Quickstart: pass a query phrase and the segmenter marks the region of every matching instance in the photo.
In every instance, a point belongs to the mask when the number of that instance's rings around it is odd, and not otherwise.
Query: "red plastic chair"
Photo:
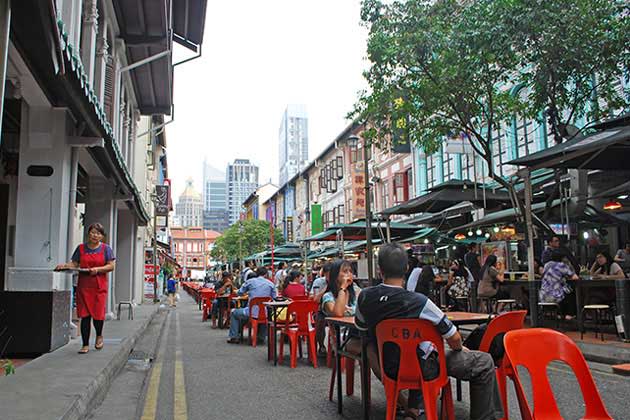
[[[306,301],[310,299],[311,298],[307,295],[297,295],[299,296],[294,296],[290,299],[293,301]]]
[[[216,293],[213,289],[207,288],[203,288],[205,289],[201,289],[202,309],[202,322],[206,321],[211,313],[212,303],[216,297]]]
[[[514,311],[505,313],[493,319],[489,324],[484,334],[479,347],[479,351],[485,352],[489,352],[493,340],[499,334],[523,328],[527,311],[522,310],[520,311]],[[507,378],[508,376],[514,383],[515,381],[513,370],[508,359],[504,357],[498,364],[496,371],[497,381],[504,409],[505,416],[502,418],[506,420],[509,418],[508,413]],[[515,387],[520,407],[527,404],[525,396],[520,394],[520,387],[515,384]],[[523,410],[521,407],[521,414],[524,415]]]
[[[316,341],[316,333],[314,319],[314,315],[318,310],[319,305],[315,302],[307,300],[308,301],[294,301],[289,304],[287,311],[287,319],[292,319],[292,322],[287,322],[285,328],[281,331],[280,342],[279,358],[281,362],[283,358],[284,341],[283,338],[287,336],[290,342],[290,364],[291,368],[297,367],[297,358],[298,342],[302,337],[306,337],[308,341],[308,353],[315,369],[317,366]]]
[[[387,420],[394,420],[396,416],[396,405],[399,391],[405,389],[422,390],[426,420],[438,420],[437,400],[441,393],[442,418],[445,414],[449,420],[455,420],[452,395],[449,378],[447,374],[445,354],[443,340],[433,325],[428,321],[417,319],[388,319],[380,322],[376,328],[376,334],[378,345],[382,381],[385,388],[387,403]],[[421,342],[431,342],[435,347],[439,356],[439,377],[429,381],[423,379],[416,351]],[[385,374],[383,361],[384,345],[387,341],[396,344],[400,350],[398,378],[391,378]]]
[[[564,334],[550,329],[536,328],[512,331],[506,334],[504,341],[505,350],[513,369],[515,377],[520,379],[516,367],[523,366],[528,370],[531,379],[534,410],[533,414],[528,410],[533,420],[562,420],[563,418],[560,413],[547,376],[547,369],[550,362],[557,360],[567,363],[572,369],[580,386],[586,409],[585,415],[581,420],[612,420],[603,403],[584,357],[575,343]]]
[[[254,297],[249,302],[249,320],[246,326],[248,327],[248,336],[251,343],[254,348],[257,344],[257,337],[258,328],[259,324],[267,324],[267,314],[266,307],[262,304],[273,299],[270,297]],[[253,308],[258,306],[258,318],[253,318]]]

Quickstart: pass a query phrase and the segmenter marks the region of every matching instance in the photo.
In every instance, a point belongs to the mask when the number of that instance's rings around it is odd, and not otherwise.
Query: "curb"
[[[108,391],[113,380],[124,366],[127,362],[128,357],[137,341],[157,315],[160,309],[158,305],[148,318],[147,318],[133,334],[125,338],[122,342],[119,350],[107,365],[92,381],[86,388],[84,393],[76,395],[75,399],[63,416],[59,417],[59,420],[78,420],[83,418],[96,406],[103,400]]]
[[[615,346],[584,343],[581,342],[577,344],[584,356],[586,360],[598,363],[613,365],[629,363],[630,361],[630,349]]]

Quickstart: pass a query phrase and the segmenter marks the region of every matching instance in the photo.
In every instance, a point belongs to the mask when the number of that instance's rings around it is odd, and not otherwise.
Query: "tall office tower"
[[[226,184],[226,174],[210,165],[204,159],[203,176],[203,225],[205,229],[212,230],[219,232],[223,232],[228,226],[227,195]]]
[[[235,159],[234,163],[228,164],[226,173],[227,195],[228,220],[230,225],[239,220],[240,213],[242,212],[242,204],[248,197],[258,186],[259,167],[251,163],[249,159]]]
[[[179,197],[179,201],[176,205],[176,215],[182,227],[201,227],[203,222],[202,217],[203,208],[202,195],[193,188],[193,179],[189,178],[186,182],[186,187],[184,191]]]
[[[282,186],[303,168],[308,164],[308,122],[306,109],[305,105],[288,105],[283,115],[279,131],[279,185]]]

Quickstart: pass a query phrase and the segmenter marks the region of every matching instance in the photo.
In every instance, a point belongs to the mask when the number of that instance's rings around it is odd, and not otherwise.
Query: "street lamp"
[[[374,286],[373,261],[372,234],[371,230],[372,224],[371,199],[368,163],[368,147],[367,140],[364,138],[362,148],[365,191],[365,204],[366,236],[366,246],[368,265],[368,283]],[[357,135],[352,135],[347,138],[348,145],[352,148],[356,148],[360,139]]]

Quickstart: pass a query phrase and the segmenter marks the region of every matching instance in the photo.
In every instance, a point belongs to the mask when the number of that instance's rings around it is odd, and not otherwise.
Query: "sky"
[[[278,182],[278,133],[283,111],[288,103],[306,104],[309,122],[309,161],[318,156],[350,122],[345,117],[356,101],[360,90],[367,86],[361,72],[368,68],[366,57],[367,30],[360,25],[360,0],[243,0],[239,1],[208,1],[202,57],[176,67],[174,75],[174,121],[166,130],[169,177],[173,180],[173,197],[176,201],[184,188],[186,179],[192,176],[196,190],[201,191],[203,161],[205,156],[211,165],[223,171],[236,158],[248,158],[260,167],[259,183]],[[174,53],[176,61],[184,55],[180,49]]]

